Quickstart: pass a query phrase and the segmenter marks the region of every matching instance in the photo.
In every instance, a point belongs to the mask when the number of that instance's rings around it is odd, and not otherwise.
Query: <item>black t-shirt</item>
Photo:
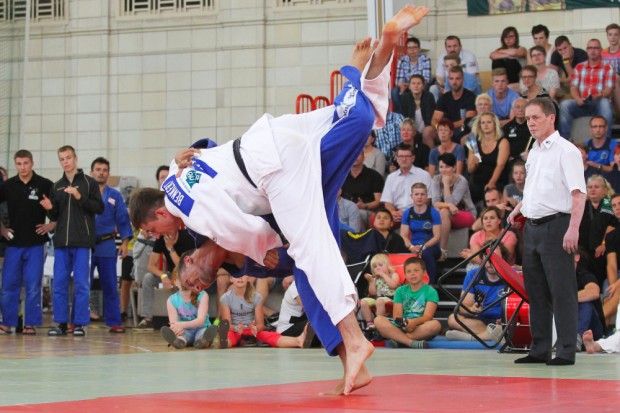
[[[422,137],[418,132],[414,137],[414,166],[423,169],[427,168],[429,165],[430,148],[425,144],[421,141]],[[397,169],[399,168],[398,164],[396,160],[398,144],[391,149],[391,154],[390,161]]]
[[[520,159],[520,154],[526,151],[526,146],[531,136],[529,129],[525,120],[521,125],[514,119],[503,126],[503,136],[508,140],[510,147],[510,159]]]
[[[580,63],[588,60],[587,52],[582,49],[578,48],[574,48],[574,52],[573,57],[571,64],[573,68]],[[559,68],[562,73],[567,76],[568,75],[564,65],[562,57],[557,50],[552,53],[550,64],[555,66]]]
[[[43,235],[36,234],[36,226],[39,224],[44,224],[46,219],[46,213],[40,202],[45,194],[49,198],[53,184],[50,180],[33,173],[32,177],[28,183],[24,184],[18,176],[13,177],[9,179],[0,186],[0,202],[6,201],[8,210],[9,220],[9,228],[14,229],[14,238],[9,243],[10,246],[19,246],[24,247],[44,244],[49,238],[47,234]]]
[[[618,220],[612,212],[609,198],[604,198],[599,205],[598,209],[594,208],[589,200],[586,202],[584,212],[579,230],[579,244],[589,252],[593,251],[601,244],[608,226],[618,227]]]
[[[374,193],[380,193],[383,191],[384,181],[380,174],[376,171],[370,168],[363,166],[359,175],[355,178],[349,173],[342,187],[342,197],[356,203],[360,197],[363,203],[369,203],[375,201]]]
[[[606,255],[610,253],[615,253],[618,266],[620,269],[620,229],[615,229],[607,234],[605,238],[606,247],[605,252]]]
[[[176,252],[179,256],[185,252],[195,248],[195,241],[193,237],[185,230],[179,230],[179,233],[177,241],[173,247]],[[174,263],[166,247],[164,237],[162,236],[156,240],[153,249],[153,253],[163,253],[166,259],[167,267],[167,271],[172,271],[175,267]]]
[[[454,98],[452,92],[447,92],[440,96],[439,100],[437,101],[436,110],[444,113],[444,117],[446,117],[453,122],[457,122],[464,118],[461,113],[461,110],[470,111],[475,111],[475,101],[476,97],[474,93],[466,89],[463,89],[463,93],[460,99],[456,100]]]

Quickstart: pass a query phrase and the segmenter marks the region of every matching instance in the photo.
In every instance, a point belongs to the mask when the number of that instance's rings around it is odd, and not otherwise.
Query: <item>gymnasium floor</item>
[[[317,394],[334,386],[342,371],[338,358],[328,358],[322,349],[239,348],[224,350],[169,350],[159,333],[128,329],[125,335],[110,335],[101,323],[88,328],[86,338],[61,337],[49,338],[42,327],[36,336],[13,335],[0,337],[0,412],[150,412],[312,412],[538,412],[617,411],[620,404],[620,356],[578,354],[577,365],[568,367],[518,366],[512,362],[521,354],[500,354],[494,350],[420,350],[377,348],[368,365],[375,378],[372,384],[346,397],[326,397]]]

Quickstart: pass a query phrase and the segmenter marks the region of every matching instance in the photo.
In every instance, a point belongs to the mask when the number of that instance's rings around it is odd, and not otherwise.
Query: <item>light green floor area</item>
[[[322,349],[305,349],[238,348],[226,350],[191,350],[119,355],[0,360],[0,406],[86,399],[108,396],[187,391],[337,379],[342,375],[342,368],[338,358],[328,357]],[[550,367],[543,365],[514,365],[513,360],[522,354],[500,354],[492,350],[418,350],[377,348],[367,367],[374,375],[413,374],[439,375],[531,377],[538,378],[618,380],[620,376],[620,358],[616,355],[594,355],[578,354],[576,366]]]

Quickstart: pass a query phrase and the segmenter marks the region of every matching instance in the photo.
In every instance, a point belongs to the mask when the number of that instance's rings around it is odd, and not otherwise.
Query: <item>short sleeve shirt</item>
[[[424,284],[418,291],[412,291],[410,286],[407,284],[397,288],[394,297],[394,303],[402,304],[403,308],[403,318],[420,318],[424,313],[426,305],[429,302],[438,303],[439,300],[437,291],[432,287],[426,284]]]

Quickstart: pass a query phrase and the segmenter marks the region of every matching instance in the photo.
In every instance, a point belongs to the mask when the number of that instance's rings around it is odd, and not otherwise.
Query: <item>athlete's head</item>
[[[164,203],[164,192],[157,189],[149,188],[141,188],[132,191],[129,202],[130,219],[134,228],[139,228],[145,231],[154,237],[158,237],[161,235],[175,235],[179,228],[180,224],[180,219],[175,217],[166,210]]]

